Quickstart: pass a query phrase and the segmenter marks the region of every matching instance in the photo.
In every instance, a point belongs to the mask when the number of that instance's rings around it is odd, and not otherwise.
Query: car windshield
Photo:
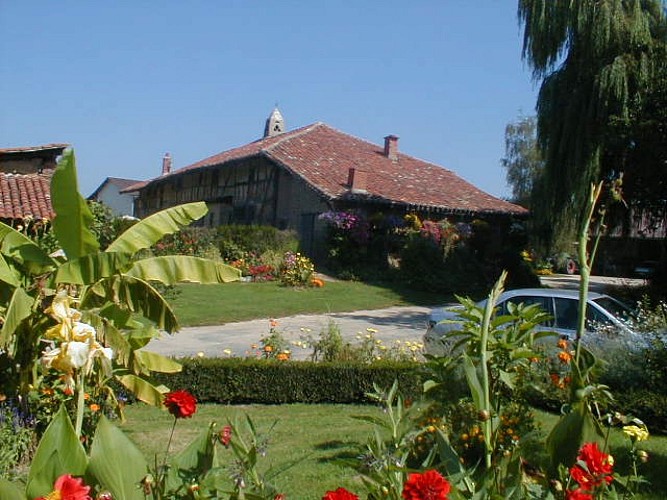
[[[635,315],[633,310],[624,304],[610,297],[602,296],[591,301],[595,303],[607,311],[621,321],[628,321],[633,319]]]

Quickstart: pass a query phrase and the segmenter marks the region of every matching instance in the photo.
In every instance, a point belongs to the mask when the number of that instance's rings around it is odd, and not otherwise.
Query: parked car
[[[528,305],[539,304],[544,311],[550,315],[551,319],[539,326],[540,330],[552,331],[560,337],[574,338],[577,324],[579,298],[577,290],[529,288],[505,291],[500,295],[497,305],[497,313],[506,315],[508,303]],[[589,291],[586,312],[586,327],[589,332],[616,328],[625,333],[633,333],[627,322],[632,319],[633,311],[621,302],[607,295]],[[460,329],[462,320],[459,314],[462,310],[461,305],[432,309],[424,339],[425,352],[434,355],[449,354],[449,343],[444,339],[447,334]],[[485,306],[485,300],[477,304],[481,307]]]

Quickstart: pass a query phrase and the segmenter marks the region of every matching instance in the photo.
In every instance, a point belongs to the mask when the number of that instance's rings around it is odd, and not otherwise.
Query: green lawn
[[[335,460],[341,458],[355,458],[359,446],[363,446],[372,432],[372,425],[350,418],[354,415],[380,415],[380,409],[372,406],[340,405],[311,405],[298,404],[274,406],[242,406],[200,405],[194,418],[178,421],[173,449],[180,450],[213,420],[222,426],[228,420],[249,414],[260,430],[268,430],[274,421],[279,420],[271,433],[267,454],[261,463],[266,467],[277,467],[296,460],[297,465],[280,474],[272,483],[290,498],[319,500],[325,491],[341,486],[358,493],[365,492],[354,470],[336,465]],[[127,410],[128,421],[121,427],[152,462],[155,453],[163,453],[173,420],[167,412],[142,405],[132,405]],[[652,456],[643,473],[650,482],[650,492],[638,498],[647,499],[667,498],[667,479],[663,471],[667,469],[667,437],[653,436],[641,446]],[[611,443],[616,462],[616,470],[627,470],[628,440],[619,432],[613,432]],[[537,412],[537,418],[543,429],[550,429],[557,419],[553,415]]]
[[[313,314],[383,308],[404,305],[427,305],[440,304],[452,299],[445,296],[396,288],[353,282],[327,282],[323,288],[293,288],[281,286],[276,282],[258,283],[244,283],[236,282],[217,285],[183,284],[177,286],[175,292],[167,295],[182,326],[214,325],[270,317],[284,317],[299,314]]]

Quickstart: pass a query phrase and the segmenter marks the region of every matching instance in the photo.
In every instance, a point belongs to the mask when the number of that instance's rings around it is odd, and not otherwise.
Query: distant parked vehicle
[[[544,311],[552,318],[539,326],[537,330],[552,331],[561,336],[573,339],[576,333],[579,300],[578,291],[554,289],[527,288],[505,291],[500,295],[497,305],[497,314],[507,314],[509,303],[529,305],[538,303]],[[621,302],[605,294],[589,292],[586,311],[586,329],[590,332],[597,332],[603,329],[613,329],[634,335],[628,323],[633,318],[633,311]],[[425,352],[434,355],[442,355],[449,354],[449,344],[445,338],[448,333],[459,330],[463,321],[459,314],[463,310],[461,305],[432,309],[424,339]],[[486,300],[477,303],[481,307],[485,307]]]
[[[651,279],[656,274],[658,267],[658,261],[644,261],[639,264],[634,268],[633,273],[634,277],[644,279]]]

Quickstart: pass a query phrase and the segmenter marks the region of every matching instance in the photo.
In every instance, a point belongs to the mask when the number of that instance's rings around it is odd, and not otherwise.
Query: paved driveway
[[[283,333],[286,339],[292,342],[299,341],[308,330],[313,337],[318,338],[320,331],[327,328],[329,321],[336,322],[344,339],[352,343],[358,342],[356,338],[358,334],[366,334],[368,328],[377,330],[375,337],[388,344],[396,340],[420,341],[425,329],[430,309],[426,307],[411,306],[409,307],[394,307],[376,310],[364,310],[346,313],[333,313],[318,315],[300,315],[277,319],[277,329]],[[165,335],[160,339],[151,341],[145,349],[168,356],[195,356],[201,352],[207,357],[226,356],[225,350],[229,350],[234,356],[244,356],[253,350],[251,346],[259,343],[260,338],[268,334],[270,318],[229,324],[218,326],[188,327],[173,335]],[[306,359],[312,351],[293,347],[292,351],[294,359]]]
[[[426,307],[411,306],[372,310],[364,310],[346,313],[335,313],[316,315],[300,315],[277,319],[277,327],[290,342],[299,341],[306,328],[316,339],[321,330],[327,328],[329,321],[336,322],[344,339],[355,344],[357,334],[366,334],[369,328],[377,330],[376,338],[382,339],[386,345],[396,340],[407,341],[420,341],[425,331],[430,309]],[[207,357],[225,356],[227,350],[236,356],[244,356],[252,351],[252,344],[258,344],[261,337],[268,334],[270,319],[265,319],[226,324],[219,326],[189,327],[172,336],[164,335],[160,340],[154,340],[147,346],[148,350],[169,356],[195,356],[202,352]],[[600,291],[610,285],[634,286],[643,284],[643,280],[637,280],[622,278],[592,277],[590,289]],[[544,286],[556,288],[578,288],[579,276],[554,275],[542,278]],[[306,359],[311,351],[294,347],[292,350],[294,359]]]

